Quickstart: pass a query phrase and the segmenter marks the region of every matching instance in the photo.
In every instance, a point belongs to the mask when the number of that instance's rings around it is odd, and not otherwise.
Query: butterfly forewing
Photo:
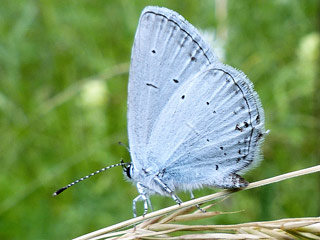
[[[147,147],[150,141],[150,137],[154,127],[154,123],[172,95],[176,90],[190,78],[209,65],[217,61],[216,57],[202,39],[196,29],[179,15],[169,9],[154,7],[147,7],[141,15],[133,46],[130,73],[130,77],[128,91],[128,126],[129,142],[132,160],[135,166],[139,168],[151,166],[152,162],[147,155]]]

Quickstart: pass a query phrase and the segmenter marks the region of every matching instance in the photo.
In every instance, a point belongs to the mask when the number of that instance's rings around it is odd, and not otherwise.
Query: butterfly
[[[177,196],[176,191],[189,191],[192,195],[192,190],[208,187],[212,187],[232,189],[246,187],[249,183],[239,175],[257,164],[261,159],[260,148],[266,132],[264,128],[264,113],[260,100],[251,83],[244,73],[220,62],[218,58],[203,39],[197,29],[180,15],[172,10],[162,7],[148,6],[142,11],[134,41],[131,58],[128,89],[128,127],[129,149],[132,162],[115,164],[87,176],[57,191],[57,194],[78,182],[100,172],[116,166],[123,166],[124,174],[137,188],[139,194],[133,201],[134,216],[137,216],[136,209],[136,201],[144,201],[144,215],[151,207],[150,195],[155,194],[170,196],[176,203],[181,204],[182,200]]]

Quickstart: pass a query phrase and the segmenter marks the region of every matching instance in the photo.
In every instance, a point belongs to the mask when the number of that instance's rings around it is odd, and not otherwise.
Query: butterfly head
[[[133,168],[133,164],[131,163],[129,163],[125,165],[122,165],[123,172],[126,178],[127,177],[130,181],[132,178]]]

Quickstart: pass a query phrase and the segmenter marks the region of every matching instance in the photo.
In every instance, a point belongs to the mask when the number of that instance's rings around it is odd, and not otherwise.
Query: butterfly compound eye
[[[128,165],[123,167],[123,171],[126,176],[130,179],[132,178],[132,166],[133,168],[132,164],[128,164]]]

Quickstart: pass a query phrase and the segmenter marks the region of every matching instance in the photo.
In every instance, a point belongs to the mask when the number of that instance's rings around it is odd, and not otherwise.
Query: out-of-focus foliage
[[[129,162],[129,155],[125,148],[118,145],[118,140],[127,143],[126,124],[126,104],[128,72],[132,42],[140,13],[146,5],[160,5],[176,10],[198,28],[215,37],[214,46],[220,52],[225,62],[245,72],[252,81],[261,98],[265,111],[267,128],[271,130],[264,143],[264,162],[245,176],[250,182],[318,164],[320,157],[319,142],[320,93],[319,73],[320,13],[318,1],[277,0],[271,1],[177,1],[106,1],[25,1],[2,0],[0,10],[0,239],[68,239],[132,217],[131,201],[137,195],[136,188],[124,181],[120,168],[104,173],[78,185],[55,198],[51,197],[52,192],[72,181],[104,166],[119,162],[121,157]],[[238,193],[216,208],[225,211],[246,210],[242,213],[219,217],[207,223],[233,223],[295,217],[319,216],[320,210],[320,180],[319,173],[253,190]],[[151,198],[156,210],[175,203],[169,198],[155,196]],[[212,189],[196,191],[196,196],[212,193]],[[182,198],[187,199],[188,194],[182,194]]]

